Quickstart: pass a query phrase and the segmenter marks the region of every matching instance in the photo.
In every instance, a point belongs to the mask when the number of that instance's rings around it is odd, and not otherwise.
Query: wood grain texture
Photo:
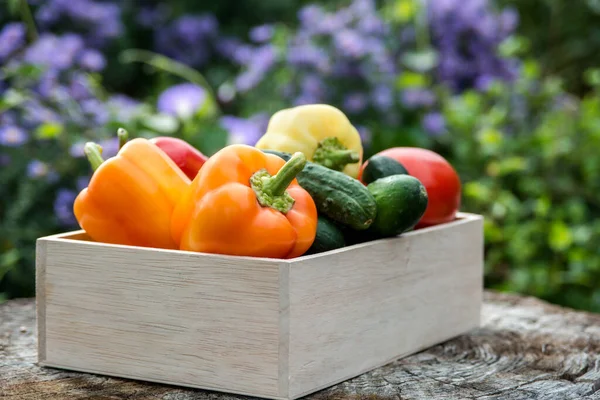
[[[481,217],[465,215],[461,221],[409,233],[397,238],[362,244],[344,251],[337,251],[326,257],[309,257],[293,262],[290,271],[290,398],[295,398],[354,376],[387,363],[398,357],[410,354],[465,332],[479,325],[483,278],[483,230]]]
[[[45,325],[46,359],[40,360],[43,365],[169,383],[274,397],[279,396],[280,262],[268,260],[226,257],[108,245],[50,238],[45,241],[45,272],[43,280],[45,295]]]
[[[463,335],[359,376],[307,397],[307,400],[510,400],[600,400],[600,315],[575,311],[551,305],[533,298],[486,292],[482,309],[482,327]],[[35,299],[19,299],[0,304],[0,398],[10,400],[100,400],[117,399],[142,400],[245,400],[243,396],[221,394],[213,392],[41,367],[36,364],[37,352]]]

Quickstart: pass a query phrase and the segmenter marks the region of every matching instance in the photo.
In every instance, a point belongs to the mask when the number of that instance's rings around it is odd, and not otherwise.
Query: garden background
[[[184,138],[209,156],[228,143],[255,144],[274,111],[299,104],[328,103],[342,109],[360,130],[367,156],[391,146],[421,146],[439,152],[455,166],[463,182],[463,210],[485,215],[486,287],[529,294],[572,307],[600,312],[600,60],[600,0],[389,0],[385,1],[229,0],[214,1],[172,0],[3,0],[0,4],[0,300],[34,295],[35,238],[78,228],[71,208],[77,192],[87,185],[91,170],[82,152],[83,143],[91,139],[103,145],[105,158],[117,152],[116,128],[125,127],[133,137],[166,135]]]

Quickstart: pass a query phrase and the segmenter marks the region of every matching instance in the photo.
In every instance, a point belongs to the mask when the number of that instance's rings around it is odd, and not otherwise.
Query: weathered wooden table
[[[550,305],[536,299],[486,292],[482,316],[482,328],[313,395],[308,398],[323,400],[328,399],[401,399],[505,399],[509,400],[526,399],[600,399],[600,315],[579,312]],[[244,397],[167,386],[36,367],[35,302],[31,299],[10,301],[0,306],[0,398],[13,400],[58,399],[72,400],[79,399],[152,399],[175,400],[206,399],[224,400]]]

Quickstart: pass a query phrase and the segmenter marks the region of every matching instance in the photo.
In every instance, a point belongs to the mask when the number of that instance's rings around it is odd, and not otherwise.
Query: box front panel
[[[425,231],[412,233],[400,238],[376,242],[326,256],[303,260],[292,264],[290,271],[290,397],[297,397],[352,377],[405,355],[410,354],[455,336],[479,325],[483,286],[483,237],[481,220],[475,219],[441,226]]]
[[[45,282],[45,331],[46,365],[132,378],[270,397],[278,397],[279,340],[279,265],[275,262],[256,260],[236,260],[202,255],[109,246],[73,241],[49,240],[46,245]]]

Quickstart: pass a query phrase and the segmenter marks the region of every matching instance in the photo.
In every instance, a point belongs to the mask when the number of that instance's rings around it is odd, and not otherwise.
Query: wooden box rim
[[[441,230],[477,220],[483,219],[483,216],[478,214],[465,212],[457,212],[455,220],[407,232],[397,236],[369,241],[348,246],[316,254],[304,255],[289,259],[228,255],[170,249],[106,243],[89,240],[84,230],[78,230],[63,232],[38,238],[37,241],[61,241],[85,243],[86,245],[97,246],[107,246],[115,248],[130,249],[135,249],[139,251],[156,251],[176,254],[210,258],[233,261],[241,261],[258,260],[272,263],[278,265],[282,263],[291,263],[331,256],[339,253],[370,246],[385,241],[401,240],[404,238],[427,234],[434,231]]]

